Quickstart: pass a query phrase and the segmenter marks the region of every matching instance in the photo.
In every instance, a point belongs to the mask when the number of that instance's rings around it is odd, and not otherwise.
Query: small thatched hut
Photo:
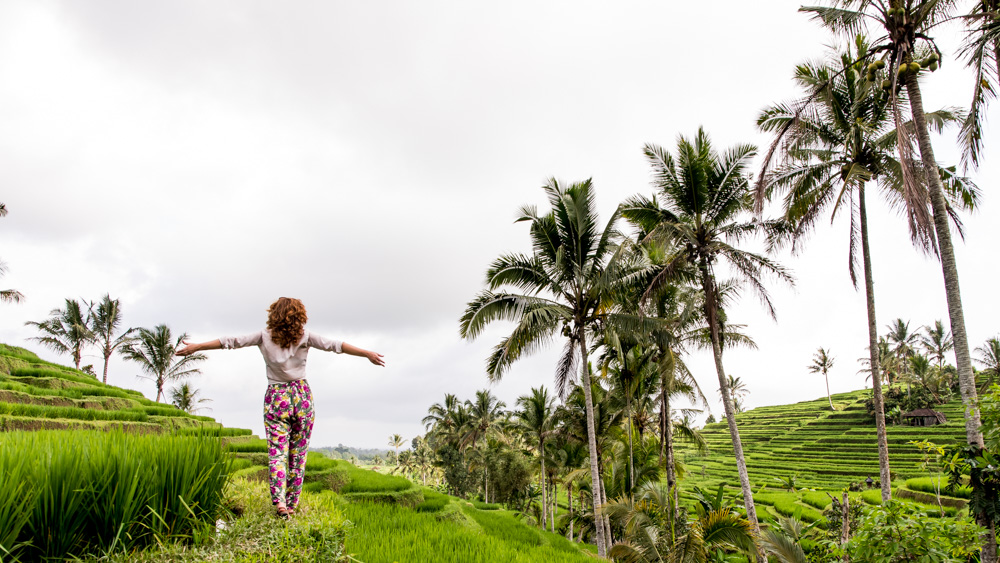
[[[945,415],[942,413],[931,409],[923,408],[903,414],[902,417],[909,425],[916,426],[931,426],[939,424],[943,424],[947,422]]]

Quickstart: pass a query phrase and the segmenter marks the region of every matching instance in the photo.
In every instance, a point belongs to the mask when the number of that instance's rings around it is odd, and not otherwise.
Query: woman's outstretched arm
[[[365,357],[373,364],[379,366],[385,366],[383,355],[372,351],[365,350],[344,342],[341,346],[343,353],[354,356]]]
[[[177,355],[186,356],[196,352],[207,350],[214,350],[222,348],[222,344],[220,339],[216,339],[211,341],[200,343],[189,343],[185,340],[180,343],[186,345],[174,353]]]

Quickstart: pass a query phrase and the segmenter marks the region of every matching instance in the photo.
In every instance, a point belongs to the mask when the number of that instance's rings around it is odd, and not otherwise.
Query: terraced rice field
[[[816,515],[826,491],[837,495],[852,482],[862,483],[869,477],[876,481],[879,477],[878,451],[875,424],[866,415],[864,401],[870,392],[856,391],[832,396],[836,411],[831,411],[826,397],[815,400],[788,405],[761,407],[737,415],[737,422],[756,499],[769,508],[764,515],[773,517],[796,508],[805,516]],[[910,441],[927,440],[943,445],[963,442],[965,434],[961,401],[957,399],[934,408],[947,416],[947,424],[928,427],[888,425],[887,430],[891,471],[894,490],[905,489],[905,479],[928,477],[928,471],[922,467],[923,455]],[[707,455],[699,455],[688,445],[678,443],[678,455],[689,473],[682,483],[682,495],[690,499],[693,487],[713,488],[722,482],[738,492],[738,478],[728,426],[724,421],[706,425],[703,434],[711,449]],[[819,496],[807,503],[802,490],[782,497],[784,486],[778,479],[794,477],[796,489],[814,489]],[[864,496],[865,501],[877,502],[878,494]]]

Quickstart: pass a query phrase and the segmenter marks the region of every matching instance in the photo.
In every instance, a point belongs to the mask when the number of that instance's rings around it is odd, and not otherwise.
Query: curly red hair
[[[304,326],[308,319],[304,305],[299,299],[282,297],[270,305],[268,312],[267,328],[273,341],[281,348],[290,348],[300,341],[304,333]]]

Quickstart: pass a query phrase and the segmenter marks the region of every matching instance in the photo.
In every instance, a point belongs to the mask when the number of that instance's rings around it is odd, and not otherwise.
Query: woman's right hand
[[[186,356],[199,351],[198,344],[191,344],[186,341],[181,341],[180,345],[184,345],[184,347],[176,350],[174,355]]]

